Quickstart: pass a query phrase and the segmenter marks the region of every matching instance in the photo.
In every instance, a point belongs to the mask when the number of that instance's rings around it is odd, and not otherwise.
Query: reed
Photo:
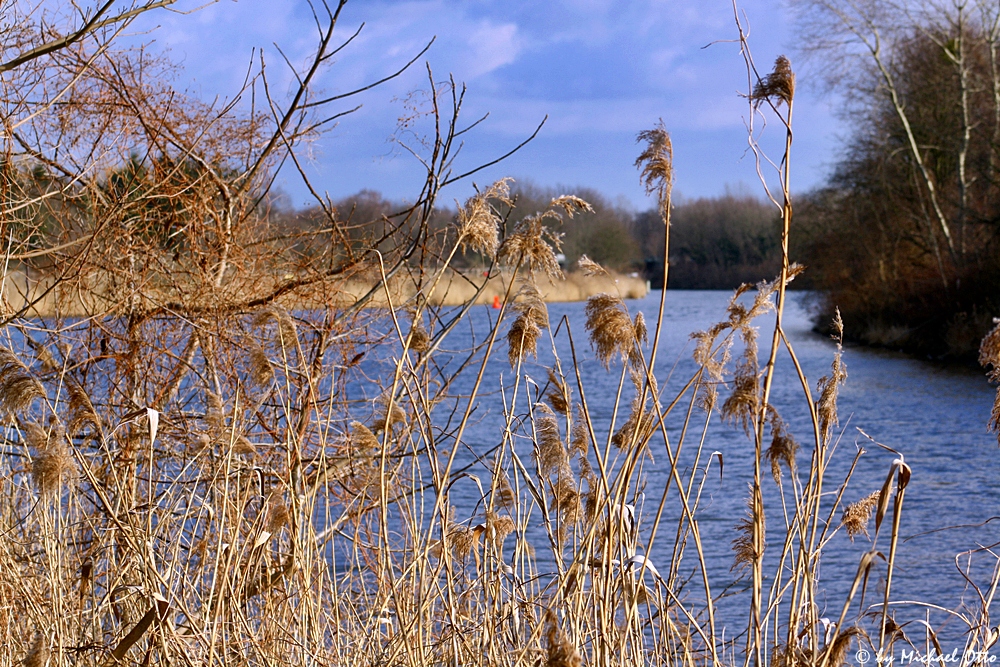
[[[866,460],[860,447],[844,477],[829,479],[839,437],[838,392],[848,375],[839,348],[814,392],[783,329],[786,285],[802,270],[788,256],[792,209],[788,187],[794,78],[789,61],[779,57],[771,74],[758,76],[744,39],[752,111],[780,119],[788,137],[772,199],[783,219],[783,264],[776,280],[738,289],[715,325],[693,335],[694,372],[681,379],[667,375],[656,361],[666,322],[665,300],[649,323],[614,289],[589,297],[582,341],[567,320],[553,321],[540,292],[558,279],[559,226],[590,206],[576,196],[555,197],[544,211],[518,212],[506,178],[470,196],[451,228],[434,236],[423,223],[409,236],[372,237],[363,262],[372,285],[356,307],[295,310],[268,300],[172,317],[157,308],[101,314],[81,321],[12,318],[4,329],[0,357],[0,401],[7,423],[0,472],[0,597],[1,667],[141,665],[453,665],[574,667],[579,665],[836,666],[850,662],[853,647],[887,654],[900,642],[915,647],[889,610],[905,494],[911,473],[902,453],[870,440],[895,455],[880,491],[857,490],[851,479]],[[725,475],[722,455],[712,449],[711,420],[728,420],[752,452],[745,515],[734,524],[732,567],[743,572],[745,587],[729,590],[709,560],[702,529],[709,472]],[[457,305],[445,307],[452,258],[468,249],[483,256],[504,298],[486,330],[475,330],[471,311],[484,286]],[[821,558],[847,541],[871,539],[835,621],[821,615]],[[641,134],[640,174],[669,228],[673,166],[669,133],[659,127]],[[969,649],[987,649],[996,638],[989,610],[1000,579],[996,566],[989,581],[978,582],[979,607],[959,613]],[[772,400],[779,358],[790,360],[801,394],[781,412],[805,414],[812,438],[798,442]],[[601,365],[615,385],[611,418],[598,417],[586,364]],[[432,207],[453,134],[438,137],[422,208]],[[472,345],[463,351],[448,348],[455,327],[471,327]],[[665,471],[658,497],[645,497],[653,466]],[[983,360],[997,366],[997,331],[983,343]],[[585,256],[579,267],[592,277],[609,275]],[[881,592],[870,581],[881,560],[886,572]],[[758,342],[760,326],[774,326],[767,346]],[[486,443],[469,438],[471,430],[494,434]],[[386,308],[362,308],[377,293]],[[412,291],[390,290],[392,280],[404,280]],[[498,383],[494,357],[507,364]]]

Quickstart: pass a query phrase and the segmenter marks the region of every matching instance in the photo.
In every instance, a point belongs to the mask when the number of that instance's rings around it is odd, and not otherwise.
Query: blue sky
[[[473,177],[480,184],[507,175],[545,186],[588,186],[640,209],[648,206],[633,163],[638,151],[634,136],[663,118],[675,147],[676,192],[686,197],[712,196],[742,184],[760,192],[752,155],[746,153],[747,104],[737,93],[746,90],[746,74],[737,44],[725,42],[736,38],[731,0],[551,0],[547,1],[355,0],[346,6],[338,31],[344,39],[365,22],[359,36],[320,77],[324,93],[343,92],[385,76],[414,56],[433,36],[437,39],[423,60],[399,78],[333,110],[364,105],[304,151],[315,187],[337,199],[367,187],[399,200],[415,195],[422,181],[420,165],[392,137],[412,143],[413,137],[396,133],[408,93],[427,89],[426,61],[439,81],[451,76],[468,88],[463,116],[469,121],[489,112],[490,117],[470,133],[456,167],[461,171],[503,154],[526,138],[546,115],[550,118],[536,139],[511,159]],[[273,89],[288,90],[293,82],[274,44],[294,62],[305,63],[316,38],[308,3],[298,0],[223,0],[191,14],[159,13],[151,37],[184,67],[177,83],[206,98],[232,96],[242,83],[253,48],[263,48]],[[841,125],[833,113],[835,103],[805,87],[802,73],[796,101],[793,189],[800,192],[820,183],[835,161]],[[766,72],[777,55],[785,53],[796,63],[792,14],[779,0],[741,0],[740,7],[750,25],[750,42],[758,67]],[[776,155],[782,135],[774,122],[763,129],[762,144]],[[283,185],[298,206],[307,202],[305,190],[286,178]],[[443,196],[462,200],[471,193],[471,182],[452,185]]]

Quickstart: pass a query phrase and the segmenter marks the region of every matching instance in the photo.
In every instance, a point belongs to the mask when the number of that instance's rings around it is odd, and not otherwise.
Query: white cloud
[[[485,21],[470,33],[467,42],[471,57],[465,73],[466,78],[472,79],[495,70],[505,65],[513,63],[522,50],[517,24],[507,23],[498,25]]]

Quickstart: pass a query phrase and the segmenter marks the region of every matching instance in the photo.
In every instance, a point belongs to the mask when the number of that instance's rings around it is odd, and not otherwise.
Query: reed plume
[[[513,179],[504,178],[495,182],[485,190],[470,197],[458,210],[458,227],[459,243],[481,254],[491,258],[495,256],[500,245],[499,231],[502,221],[492,202],[496,201],[507,206],[513,206],[510,196],[510,185]]]
[[[765,100],[770,100],[779,105],[783,103],[790,106],[793,99],[795,90],[795,76],[791,68],[789,60],[783,55],[779,55],[775,61],[773,70],[756,84],[750,97],[757,106]]]
[[[58,493],[66,483],[71,483],[75,480],[76,466],[65,432],[58,423],[52,422],[48,431],[33,423],[24,424],[26,441],[35,451],[32,461],[31,472],[33,482],[41,495],[48,496]]]
[[[637,142],[645,143],[646,147],[635,161],[635,166],[640,169],[640,180],[648,194],[656,194],[659,203],[661,216],[665,222],[668,218],[668,211],[674,176],[672,144],[670,136],[665,129],[662,118],[654,129],[640,132],[637,137]]]
[[[511,512],[515,510],[516,496],[505,471],[496,475],[493,480],[492,491],[498,504]]]
[[[518,293],[519,300],[513,306],[516,316],[507,334],[508,348],[508,359],[513,369],[528,354],[537,357],[537,341],[541,334],[541,329],[549,327],[548,311],[537,289],[533,285],[527,284],[522,286]]]
[[[360,422],[353,420],[350,424],[349,439],[353,452],[359,454],[367,454],[376,450],[379,446],[379,440],[369,428]]]
[[[796,455],[800,447],[787,428],[786,424],[774,407],[768,405],[769,419],[772,436],[771,444],[765,453],[765,458],[769,461],[774,481],[780,484],[781,476],[781,466],[784,465],[788,470],[790,475],[794,478],[797,469],[796,462]]]
[[[40,362],[41,367],[44,372],[56,370],[59,366],[48,347],[43,343],[36,342],[30,335],[25,334],[24,339],[25,341],[35,354],[36,359]]]
[[[606,276],[611,275],[600,264],[592,260],[585,254],[582,254],[578,260],[578,268],[583,272],[585,276],[591,277],[601,275]]]
[[[7,415],[12,416],[27,409],[35,399],[44,396],[44,390],[38,379],[28,371],[15,354],[6,347],[0,346],[0,407]]]
[[[762,555],[762,550],[759,554],[754,545],[754,523],[757,518],[752,487],[751,492],[747,499],[746,515],[738,521],[735,528],[738,535],[732,542],[735,558],[732,570],[753,565]],[[759,518],[760,531],[762,536],[766,534],[764,515],[762,511]],[[765,544],[762,537],[761,542],[761,549],[764,550]]]
[[[557,615],[551,610],[546,610],[544,617],[544,634],[547,653],[545,667],[583,667],[583,659],[565,632],[559,627]]]
[[[290,347],[297,338],[298,334],[296,325],[291,315],[283,308],[277,305],[272,305],[262,310],[252,318],[251,322],[252,326],[259,328],[265,327],[269,322],[273,321],[277,326],[278,337],[276,343],[282,347]]]
[[[256,340],[251,339],[249,343],[249,372],[248,376],[255,385],[262,388],[270,386],[274,378],[274,371],[266,353],[262,346]]]
[[[501,515],[494,512],[487,512],[485,524],[486,530],[486,539],[498,549],[502,546],[504,539],[516,529],[516,525],[513,519],[507,515]]]
[[[638,358],[638,340],[635,326],[622,300],[617,296],[605,293],[600,293],[588,299],[585,308],[586,319],[585,327],[589,333],[591,342],[594,347],[598,358],[606,368],[610,367],[611,360],[617,354],[625,361],[637,362]]]
[[[376,403],[376,417],[370,429],[376,433],[382,431],[391,431],[394,426],[404,423],[406,419],[406,414],[400,406],[398,401],[391,401],[389,396],[384,394],[380,396]],[[389,408],[390,401],[392,403],[391,410]]]
[[[85,426],[89,424],[93,426],[97,435],[103,440],[103,428],[102,421],[95,408],[85,388],[77,381],[71,377],[67,377],[67,392],[69,399],[67,407],[69,418],[67,425],[67,429],[70,434],[77,434]]]
[[[573,218],[575,214],[587,212],[593,213],[594,209],[590,204],[578,196],[572,195],[562,195],[550,200],[549,209],[556,212],[561,211],[566,214],[569,218]]]
[[[581,405],[577,404],[576,408],[570,436],[570,452],[579,454],[583,463],[588,453],[590,442],[590,434]]]
[[[647,400],[643,400],[641,392],[637,392],[632,402],[629,415],[625,423],[612,437],[612,444],[619,448],[634,445],[644,447],[656,426],[653,414],[646,409]]]
[[[35,636],[30,647],[21,664],[25,667],[46,667],[49,661],[50,653],[47,637],[39,632]]]
[[[736,365],[733,381],[733,390],[722,405],[721,412],[723,419],[741,425],[745,432],[750,433],[760,407],[760,373],[757,354],[757,332],[755,328],[744,325],[740,330],[745,349]]]
[[[868,525],[873,511],[879,501],[881,490],[872,493],[856,502],[846,506],[842,514],[841,523],[845,528],[851,540],[862,534],[868,537]]]
[[[846,366],[842,360],[843,322],[838,308],[833,321],[834,333],[833,337],[837,342],[837,349],[831,367],[831,373],[820,378],[817,384],[817,390],[820,395],[817,401],[817,410],[822,438],[824,443],[829,442],[833,427],[839,424],[839,419],[837,409],[837,400],[839,392],[839,388],[847,379]]]
[[[557,376],[553,368],[548,368],[548,378],[549,384],[544,398],[556,413],[569,416],[571,401],[571,397],[570,388],[563,378]]]
[[[537,442],[535,451],[541,473],[546,476],[557,472],[568,465],[568,455],[559,434],[558,423],[554,414],[548,406],[542,403],[536,403],[536,409],[538,414],[535,418],[535,429]]]
[[[275,534],[290,521],[290,514],[289,509],[283,500],[281,492],[277,490],[272,490],[269,494],[266,503],[266,512],[264,520],[264,528],[268,533]]]

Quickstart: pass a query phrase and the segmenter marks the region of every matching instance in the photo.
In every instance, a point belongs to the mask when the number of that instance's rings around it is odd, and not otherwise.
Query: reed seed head
[[[416,323],[411,328],[409,336],[409,342],[407,349],[411,350],[419,354],[423,353],[429,348],[430,338],[426,330],[420,323]]]
[[[510,198],[510,185],[513,179],[504,178],[492,184],[489,188],[469,198],[459,210],[458,215],[459,238],[462,245],[491,258],[495,256],[500,244],[499,229],[502,221],[491,201],[497,201],[508,206],[513,204]]]
[[[30,335],[25,335],[24,339],[35,354],[36,359],[39,361],[43,371],[50,371],[60,368],[47,344],[37,342]]]
[[[505,472],[502,472],[494,478],[493,485],[493,491],[497,503],[509,511],[513,512],[516,506],[516,495]]]
[[[637,334],[635,327],[622,300],[617,296],[605,293],[600,293],[589,298],[585,307],[586,320],[585,327],[589,333],[591,342],[594,347],[598,358],[606,368],[610,368],[611,359],[618,353],[622,359],[635,361],[638,354]]]
[[[559,414],[568,415],[570,410],[570,389],[565,380],[558,376],[552,368],[548,368],[548,375],[549,385],[545,394],[545,398],[554,411]]]
[[[377,416],[372,426],[372,431],[376,432],[391,430],[395,425],[404,423],[406,419],[406,414],[400,406],[397,401],[393,401],[391,410],[388,409],[390,401],[388,396],[384,395],[377,400]]]
[[[574,523],[580,518],[581,500],[578,488],[568,463],[559,470],[556,480],[551,489],[552,493],[551,510],[556,511],[561,518],[561,524],[565,526]]]
[[[379,440],[369,428],[360,422],[356,421],[352,421],[350,425],[350,430],[349,441],[351,446],[355,453],[362,454],[366,454],[377,450],[379,446]]]
[[[289,523],[290,517],[289,509],[283,501],[282,496],[280,492],[272,491],[269,495],[267,501],[267,508],[264,523],[264,529],[271,534],[275,534],[284,526]]]
[[[487,538],[495,547],[499,548],[502,544],[505,538],[516,529],[516,525],[513,519],[507,515],[499,515],[494,512],[488,512],[486,519],[486,532]]]
[[[772,437],[771,445],[765,453],[766,459],[770,462],[772,473],[776,483],[781,484],[781,465],[789,470],[789,474],[794,477],[796,473],[796,456],[799,446],[792,435],[788,430],[786,424],[775,409],[769,404],[768,408]]]
[[[50,651],[47,637],[39,631],[35,636],[29,649],[22,663],[23,667],[46,667],[50,656]]]
[[[52,424],[48,432],[36,424],[25,424],[25,434],[27,442],[36,451],[32,460],[31,473],[33,482],[41,495],[48,496],[59,492],[65,484],[73,483],[76,477],[76,465],[63,429],[57,424]]]
[[[277,329],[278,337],[276,342],[283,347],[293,347],[297,338],[297,329],[294,320],[288,312],[275,304],[262,310],[255,315],[251,321],[252,325],[259,328],[266,326],[270,321],[274,321],[277,325]]]
[[[570,449],[572,453],[578,453],[583,461],[588,454],[590,442],[590,435],[581,404],[576,405],[575,415],[571,429],[570,442]]]
[[[656,194],[659,202],[662,217],[666,222],[674,175],[672,162],[673,156],[671,139],[661,119],[655,128],[641,132],[637,135],[637,142],[645,143],[646,147],[635,162],[635,166],[640,169],[640,181],[643,185],[647,194]]]
[[[591,259],[586,254],[582,254],[578,260],[578,266],[585,276],[591,277],[600,275],[609,276],[608,272],[598,263]]]
[[[846,366],[842,360],[842,354],[838,344],[838,350],[835,354],[831,367],[831,374],[821,377],[816,385],[820,396],[817,402],[817,409],[820,425],[820,431],[824,442],[829,442],[834,427],[840,423],[837,408],[837,401],[839,393],[839,387],[845,383],[847,376]]]
[[[747,509],[745,517],[741,518],[736,525],[738,536],[732,542],[735,558],[732,570],[753,565],[763,555],[757,549],[754,543],[754,524],[757,519],[756,515],[753,491],[752,490],[747,500]],[[761,536],[761,546],[764,542],[763,536],[766,535],[765,518],[761,508],[759,531]]]
[[[655,427],[653,415],[646,410],[646,406],[641,399],[641,393],[637,393],[632,402],[630,413],[625,423],[612,437],[612,444],[619,448],[636,446],[641,447],[645,446]]]
[[[854,503],[848,505],[843,511],[841,523],[845,528],[851,540],[862,534],[868,537],[868,526],[873,510],[877,505],[882,491],[878,490],[861,499]]]
[[[756,417],[760,403],[760,388],[759,384],[760,372],[757,361],[755,341],[746,346],[739,362],[737,363],[733,380],[733,389],[729,397],[725,401],[721,409],[722,419],[740,424],[745,432],[749,433]]]
[[[992,367],[993,373],[1000,372],[1000,318],[995,318],[994,321],[996,325],[982,340],[980,345],[978,362],[983,366],[987,368]]]
[[[551,610],[546,610],[544,618],[545,629],[544,633],[547,653],[545,667],[583,667],[583,659],[567,635],[559,626],[556,614]]]
[[[256,452],[256,446],[243,435],[241,434],[236,436],[233,443],[233,453],[237,455],[248,456],[253,456]]]
[[[0,346],[0,408],[10,417],[27,409],[35,399],[44,396],[44,390],[40,382],[30,373],[26,367],[15,354],[5,347]]]
[[[751,95],[754,104],[758,105],[765,100],[771,100],[779,106],[782,102],[789,106],[793,100],[795,89],[795,76],[791,68],[789,60],[783,54],[776,58],[772,72],[758,81]]]
[[[546,226],[545,221],[550,219],[560,221],[560,216],[551,210],[527,216],[517,223],[512,234],[508,236],[499,251],[499,258],[509,266],[517,267],[523,264],[527,265],[531,274],[541,273],[551,278],[562,278],[562,272],[555,254],[562,246],[562,234],[556,232]]]
[[[67,409],[69,416],[67,428],[71,434],[75,434],[88,424],[92,424],[99,434],[102,430],[102,422],[93,405],[87,392],[83,386],[74,379],[67,377],[67,392],[69,399]]]
[[[996,325],[982,340],[979,352],[979,363],[985,367],[991,367],[988,374],[992,381],[1000,383],[1000,318],[995,318]],[[997,433],[998,443],[1000,445],[1000,388],[998,388],[988,423],[989,428]]]
[[[581,198],[573,195],[562,195],[551,200],[549,208],[554,211],[562,211],[571,219],[575,214],[584,212],[593,213],[594,210],[590,204]]]
[[[518,298],[513,307],[516,316],[507,335],[508,347],[508,359],[513,369],[528,354],[537,357],[537,342],[541,334],[541,330],[549,326],[547,309],[537,289],[532,285],[526,284],[518,291]]]
[[[257,341],[251,340],[249,347],[249,377],[255,385],[262,388],[267,387],[273,382],[274,376],[273,368],[263,347]]]
[[[548,406],[542,403],[536,403],[535,429],[537,442],[536,455],[541,473],[546,476],[556,472],[568,465],[568,456],[559,434],[558,423],[554,414]]]

